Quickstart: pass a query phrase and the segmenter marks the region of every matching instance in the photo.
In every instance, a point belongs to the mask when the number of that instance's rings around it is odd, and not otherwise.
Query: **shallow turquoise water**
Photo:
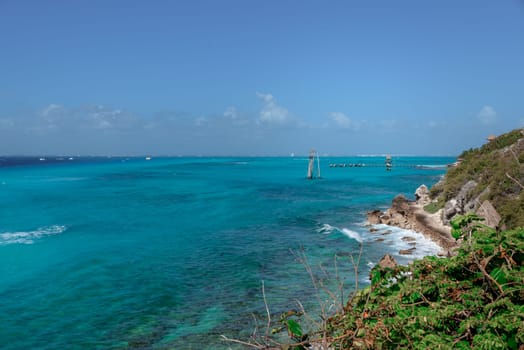
[[[364,237],[364,249],[360,276],[365,283],[369,263],[376,262],[386,252],[397,253],[400,242],[375,242],[362,224],[367,210],[386,207],[397,193],[412,194],[420,183],[434,184],[444,172],[443,168],[396,167],[388,173],[383,167],[329,168],[330,163],[384,164],[382,158],[321,159],[322,179],[311,181],[305,179],[307,159],[298,158],[225,158],[99,159],[41,162],[12,166],[9,159],[1,161],[0,173],[0,347],[4,349],[172,349],[216,349],[230,346],[220,341],[220,334],[236,337],[248,337],[254,326],[252,314],[265,314],[260,285],[264,279],[268,301],[273,312],[278,313],[294,306],[293,300],[298,298],[307,306],[315,309],[315,296],[305,270],[290,251],[304,250],[312,263],[331,266],[335,254],[342,256],[358,252],[359,243],[342,232],[343,227]],[[394,158],[394,164],[444,165],[454,160],[448,157],[405,158]],[[353,279],[348,259],[340,265],[349,284]],[[398,257],[404,262],[413,257]]]

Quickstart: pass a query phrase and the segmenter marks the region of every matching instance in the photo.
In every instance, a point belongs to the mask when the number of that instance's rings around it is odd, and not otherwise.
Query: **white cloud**
[[[231,125],[238,126],[242,126],[250,124],[257,121],[253,120],[252,116],[241,111],[238,111],[236,107],[229,107],[223,112],[223,116],[222,121],[226,126],[229,122]]]
[[[98,105],[85,106],[70,108],[55,104],[51,104],[38,111],[32,118],[27,120],[29,124],[28,129],[40,134],[60,132],[66,133],[76,131],[83,133],[94,132],[105,130],[125,131],[142,127],[142,119],[131,113],[109,107]]]
[[[352,120],[345,114],[341,112],[331,112],[329,116],[336,126],[342,129],[351,130],[358,130],[360,127],[359,123],[356,122]]]
[[[478,112],[477,117],[483,125],[484,124],[492,124],[496,122],[497,120],[497,114],[493,107],[492,107],[488,105],[484,105],[481,110]]]
[[[204,117],[197,117],[194,122],[194,125],[198,127],[204,126],[207,121],[208,120]]]
[[[53,114],[60,110],[63,110],[64,108],[63,106],[56,104],[50,104],[41,110],[40,113],[42,116],[47,117],[51,114]]]
[[[228,107],[224,113],[223,114],[224,117],[232,119],[236,119],[239,117],[238,114],[237,109],[234,107]]]
[[[286,124],[292,121],[293,119],[288,110],[285,108],[279,105],[271,94],[265,94],[257,92],[257,97],[263,101],[263,105],[262,109],[259,114],[259,122],[267,123],[280,124]]]

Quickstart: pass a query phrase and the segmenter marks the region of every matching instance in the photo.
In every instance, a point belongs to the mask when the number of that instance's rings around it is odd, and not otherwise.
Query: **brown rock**
[[[400,194],[402,195],[397,195],[393,200],[391,209],[400,214],[401,215],[406,215],[406,214],[409,210],[409,202],[404,195]]]
[[[369,229],[369,232],[374,233],[378,231],[378,229],[372,227],[372,228]]]
[[[404,241],[408,242],[412,242],[416,241],[416,238],[411,236],[407,236],[400,238]]]
[[[386,239],[382,238],[378,238],[374,241],[378,242],[382,242]]]
[[[381,218],[382,214],[383,215],[382,211],[378,210],[374,210],[367,213],[367,222],[371,225],[378,224],[382,223]]]
[[[493,206],[490,201],[487,200],[486,199],[478,209],[476,214],[485,219],[484,223],[488,226],[493,228],[497,228],[501,220],[501,218],[499,214]]]
[[[382,259],[378,262],[378,265],[382,268],[389,268],[393,269],[397,266],[397,262],[395,260],[391,255],[387,254],[385,254]]]
[[[410,255],[417,249],[414,247],[412,248],[399,250],[399,254],[404,255]]]
[[[430,202],[429,191],[426,185],[422,184],[424,185],[419,186],[415,192],[415,196],[417,203],[419,203],[421,205],[425,205],[429,203]]]

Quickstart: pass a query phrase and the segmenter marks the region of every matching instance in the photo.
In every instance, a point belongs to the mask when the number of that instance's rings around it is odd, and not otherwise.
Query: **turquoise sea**
[[[396,194],[403,193],[409,198],[420,184],[433,185],[445,172],[445,165],[454,161],[452,157],[393,157],[393,171],[385,171],[383,157],[320,158],[321,180],[306,180],[307,159],[303,157],[273,158],[76,158],[4,158],[0,160],[0,345],[1,349],[226,349],[234,346],[220,340],[220,334],[247,340],[254,328],[253,314],[262,320],[266,312],[261,291],[262,280],[271,312],[278,314],[295,306],[296,298],[313,311],[318,304],[308,275],[293,253],[303,251],[313,266],[321,264],[331,271],[335,254],[340,260],[339,270],[350,286],[355,281],[348,254],[357,254],[362,239],[363,252],[358,279],[365,284],[369,270],[385,253],[391,253],[402,262],[438,251],[435,245],[417,236],[417,250],[413,256],[399,256],[397,251],[407,245],[400,236],[410,234],[398,229],[379,227],[379,231],[388,230],[381,241],[363,225],[366,211],[387,207]],[[361,163],[363,167],[328,167],[333,163]]]

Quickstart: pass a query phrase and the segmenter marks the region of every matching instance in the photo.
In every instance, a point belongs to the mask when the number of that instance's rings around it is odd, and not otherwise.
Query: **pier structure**
[[[383,168],[385,163],[332,163],[328,165],[331,168],[364,168],[362,167]],[[390,163],[390,169],[388,169],[386,164],[386,170],[391,170],[392,167],[399,168],[406,168],[429,169],[436,169],[449,167],[449,165],[435,166],[428,166],[417,164],[398,164],[398,163],[394,165]]]

